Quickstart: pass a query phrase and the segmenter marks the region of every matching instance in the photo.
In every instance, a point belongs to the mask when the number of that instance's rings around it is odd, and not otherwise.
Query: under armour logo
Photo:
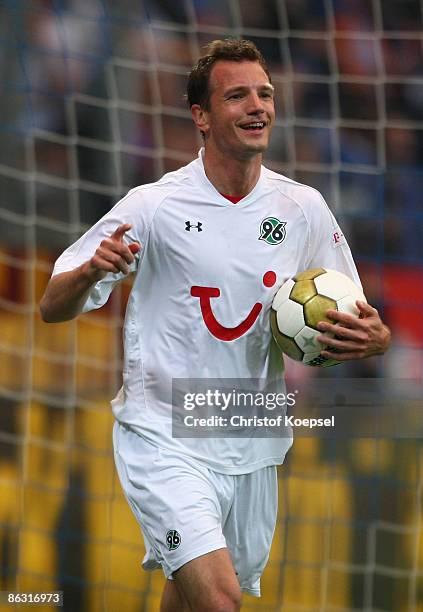
[[[196,224],[190,223],[190,221],[186,221],[185,224],[185,230],[190,232],[191,228],[196,228],[198,232],[201,232],[202,230],[202,224],[203,223],[199,222]]]

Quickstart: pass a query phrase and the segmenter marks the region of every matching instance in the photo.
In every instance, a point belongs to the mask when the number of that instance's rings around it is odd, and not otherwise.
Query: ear
[[[205,135],[206,135],[209,130],[208,112],[203,109],[200,105],[194,104],[191,108],[191,112],[193,120],[197,128]]]

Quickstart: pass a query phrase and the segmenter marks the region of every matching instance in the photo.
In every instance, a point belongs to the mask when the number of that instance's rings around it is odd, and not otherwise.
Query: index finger
[[[326,310],[326,316],[334,321],[335,321],[349,325],[354,325],[359,319],[358,317],[346,312],[336,310],[332,309]]]
[[[368,303],[361,300],[356,300],[356,304],[359,309],[361,314],[365,316],[373,316],[378,314],[378,313],[377,309],[372,306]]]
[[[118,226],[111,236],[112,239],[121,240],[126,232],[130,229],[131,229],[132,225],[127,223]]]

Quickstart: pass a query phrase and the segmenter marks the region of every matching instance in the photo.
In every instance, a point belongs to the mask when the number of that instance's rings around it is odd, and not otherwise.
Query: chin
[[[269,138],[264,133],[260,138],[256,138],[246,139],[243,144],[248,147],[253,148],[261,148],[265,149],[267,148],[269,143]]]
[[[266,151],[268,147],[268,142],[264,142],[262,143],[246,143],[245,151],[257,154],[258,153],[262,153]]]

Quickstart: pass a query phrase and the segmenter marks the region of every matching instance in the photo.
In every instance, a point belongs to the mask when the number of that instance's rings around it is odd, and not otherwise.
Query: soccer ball
[[[276,294],[271,308],[271,329],[276,342],[284,353],[295,360],[311,366],[330,366],[341,363],[335,359],[328,359],[319,354],[326,347],[315,339],[322,333],[316,327],[319,321],[331,321],[325,314],[328,309],[333,309],[358,316],[359,312],[355,300],[366,301],[364,294],[348,276],[337,271],[321,268],[314,268],[303,272],[288,280],[283,284]]]

